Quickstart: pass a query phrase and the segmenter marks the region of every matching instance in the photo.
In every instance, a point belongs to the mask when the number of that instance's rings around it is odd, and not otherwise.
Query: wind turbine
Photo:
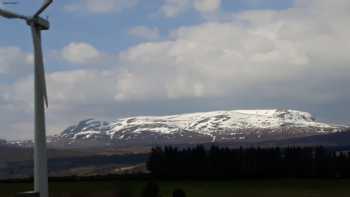
[[[41,42],[41,31],[49,29],[49,21],[39,16],[54,0],[44,0],[43,4],[36,13],[32,16],[26,16],[22,15],[9,11],[0,8],[0,16],[10,19],[20,19],[26,21],[27,25],[31,27],[34,49],[34,91],[35,121],[34,132],[35,132],[34,139],[34,193],[39,194],[40,197],[48,197],[48,182],[46,138],[45,113],[45,109],[48,105],[47,92],[46,88],[45,73],[44,68],[42,47]]]

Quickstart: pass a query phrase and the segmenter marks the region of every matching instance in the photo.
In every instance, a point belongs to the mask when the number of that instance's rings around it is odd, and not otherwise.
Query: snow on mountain
[[[71,143],[78,143],[82,144],[88,142],[110,144],[141,144],[176,143],[191,143],[232,140],[241,140],[252,141],[288,138],[302,136],[308,136],[318,134],[326,134],[341,131],[344,127],[318,122],[314,119],[310,113],[292,110],[282,110],[274,109],[272,110],[245,110],[219,111],[163,116],[144,116],[123,118],[112,122],[100,121],[90,119],[82,121],[77,125],[71,126],[60,134],[59,139]]]

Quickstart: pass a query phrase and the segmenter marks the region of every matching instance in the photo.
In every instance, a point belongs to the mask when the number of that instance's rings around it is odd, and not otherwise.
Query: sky
[[[47,111],[47,129],[49,135],[57,134],[67,127],[87,118],[111,121],[122,117],[144,115],[159,115],[218,110],[286,108],[310,112],[320,121],[340,123],[350,123],[350,19],[350,1],[345,0],[134,0],[56,0],[52,6],[42,15],[51,21],[51,30],[43,32],[43,41],[49,100],[49,107]],[[33,57],[31,35],[28,27],[23,22],[0,18],[0,139],[33,139]],[[41,5],[42,0],[18,0],[19,5],[0,5],[3,8],[30,15]]]

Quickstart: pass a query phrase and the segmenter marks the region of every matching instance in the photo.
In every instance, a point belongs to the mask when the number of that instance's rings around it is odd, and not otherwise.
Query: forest
[[[200,146],[189,148],[180,149],[175,147],[168,146],[164,147],[156,147],[152,149],[150,156],[147,162],[147,168],[154,177],[173,178],[245,178],[350,178],[350,157],[349,152],[336,151],[322,147],[307,147],[265,148],[243,148],[233,149],[214,146],[207,148]]]

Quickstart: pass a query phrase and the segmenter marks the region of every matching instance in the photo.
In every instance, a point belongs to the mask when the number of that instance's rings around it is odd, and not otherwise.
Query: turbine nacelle
[[[35,17],[27,20],[27,24],[30,26],[34,25],[33,24],[40,28],[40,30],[48,30],[50,28],[50,24],[49,21],[41,17]]]

